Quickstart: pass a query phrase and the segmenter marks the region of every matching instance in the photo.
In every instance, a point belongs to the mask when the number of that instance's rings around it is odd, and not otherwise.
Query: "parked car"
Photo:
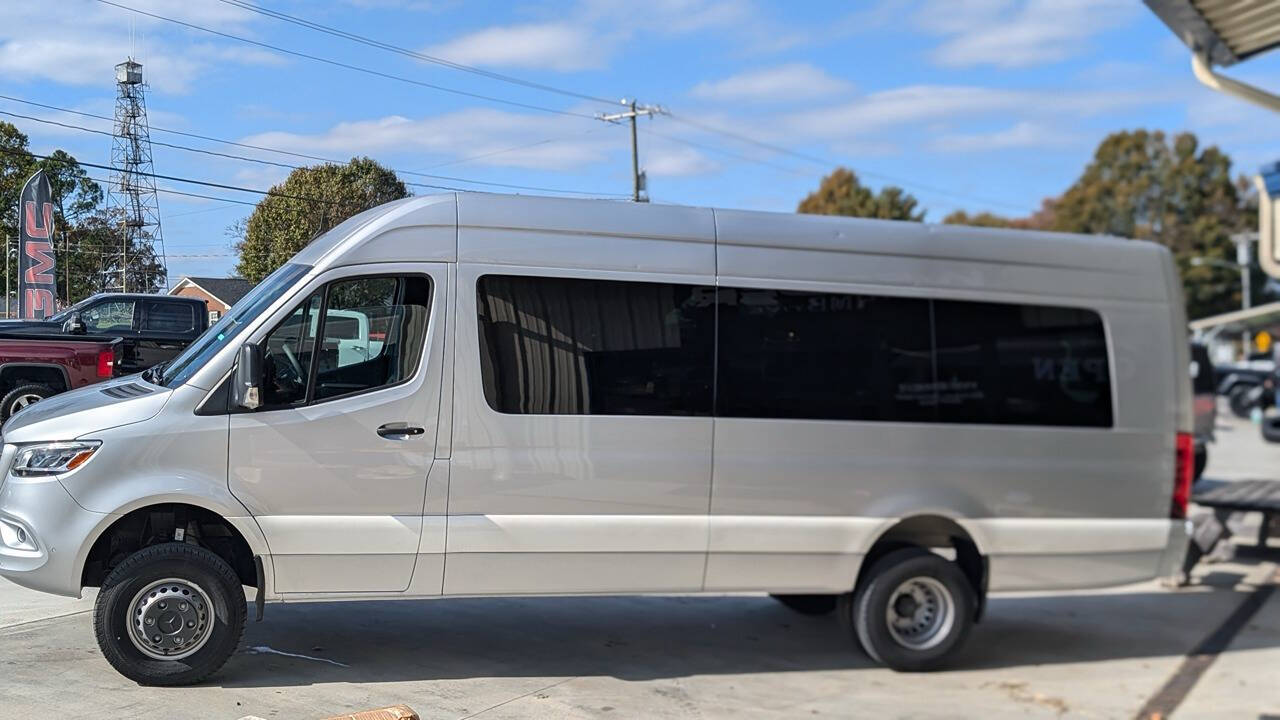
[[[47,334],[66,336],[86,335],[119,337],[122,341],[122,352],[118,374],[132,374],[172,359],[208,328],[208,317],[204,301],[197,298],[143,294],[105,293],[92,296],[44,320],[0,320],[0,337],[16,332],[26,335]]]
[[[1217,364],[1215,370],[1218,386],[1217,392],[1227,398],[1229,407],[1234,415],[1243,419],[1249,418],[1254,407],[1267,407],[1274,403],[1274,376],[1276,372],[1276,364],[1273,360],[1263,359],[1254,359],[1236,363]]]
[[[259,618],[266,600],[340,600],[524,594],[764,591],[801,610],[837,612],[872,659],[899,670],[929,670],[950,663],[994,590],[1066,590],[1129,583],[1176,573],[1186,552],[1194,447],[1186,322],[1172,254],[1159,244],[1091,236],[821,216],[482,194],[409,197],[356,215],[315,240],[234,306],[210,331],[162,370],[75,391],[24,410],[5,423],[0,494],[0,574],[25,587],[71,596],[100,586],[93,610],[98,644],[113,668],[139,683],[180,686],[218,670],[237,648],[247,616],[244,586],[253,587]],[[331,328],[350,324],[346,311],[367,315],[380,346],[347,354]]]
[[[1217,399],[1214,368],[1206,344],[1193,342],[1190,345],[1190,373],[1193,389],[1193,408],[1195,448],[1194,463],[1194,479],[1200,479],[1207,464],[1208,444],[1215,439],[1214,433],[1216,425]]]
[[[71,339],[60,339],[38,334],[28,335],[14,333],[0,336],[0,421],[6,420],[15,413],[33,403],[59,393],[112,378],[118,373],[122,344],[119,338],[88,336]]]

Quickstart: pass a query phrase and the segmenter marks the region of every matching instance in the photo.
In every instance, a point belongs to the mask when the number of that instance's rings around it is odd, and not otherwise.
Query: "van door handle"
[[[377,435],[384,437],[398,437],[422,435],[426,431],[421,427],[410,426],[405,423],[388,423],[377,428]]]

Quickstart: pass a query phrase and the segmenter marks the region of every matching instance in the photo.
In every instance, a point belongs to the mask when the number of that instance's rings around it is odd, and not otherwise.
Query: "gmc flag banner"
[[[55,313],[55,260],[53,246],[53,206],[49,181],[42,170],[36,172],[25,184],[20,195],[19,206],[18,298],[20,319],[45,319]]]

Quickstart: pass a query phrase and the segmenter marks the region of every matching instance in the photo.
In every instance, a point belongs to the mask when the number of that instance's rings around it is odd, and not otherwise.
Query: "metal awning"
[[[1206,331],[1218,327],[1225,327],[1241,329],[1266,326],[1274,323],[1280,319],[1280,302],[1273,302],[1243,310],[1239,310],[1202,318],[1192,321],[1188,325],[1192,331]]]
[[[1144,0],[1145,4],[1195,53],[1204,56],[1210,65],[1228,66],[1280,46],[1280,3],[1273,0]]]

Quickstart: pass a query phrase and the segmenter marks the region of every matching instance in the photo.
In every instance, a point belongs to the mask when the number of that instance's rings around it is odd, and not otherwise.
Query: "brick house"
[[[242,278],[221,278],[184,276],[167,294],[204,299],[206,303],[211,326],[236,302],[251,290],[254,284]]]

